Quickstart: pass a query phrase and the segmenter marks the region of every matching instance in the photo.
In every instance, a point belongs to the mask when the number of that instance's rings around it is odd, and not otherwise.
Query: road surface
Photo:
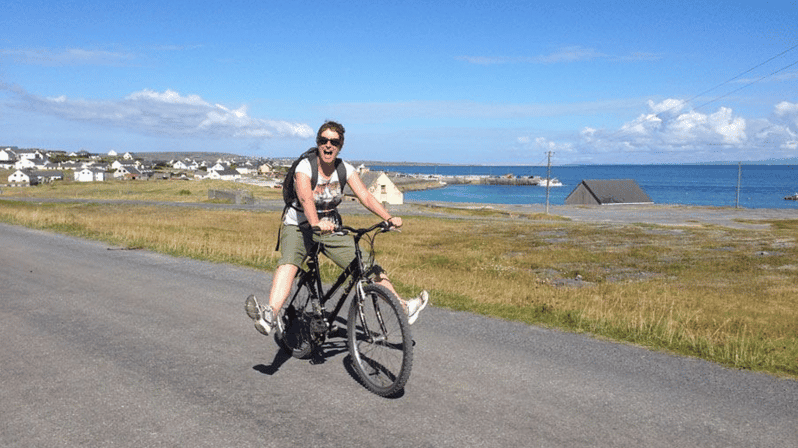
[[[272,339],[256,332],[242,307],[247,294],[268,291],[271,276],[251,269],[170,257],[140,250],[124,250],[101,243],[0,224],[0,447],[275,447],[298,446],[422,447],[709,447],[798,447],[798,381],[727,369],[704,361],[665,354],[563,332],[430,307],[413,327],[416,344],[413,372],[403,395],[389,400],[369,393],[351,376],[342,340],[333,340],[320,364],[282,357]]]

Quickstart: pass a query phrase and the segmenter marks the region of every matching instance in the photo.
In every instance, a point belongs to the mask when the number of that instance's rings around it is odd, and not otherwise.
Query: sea
[[[551,166],[551,177],[559,180],[563,185],[549,188],[548,204],[553,205],[563,205],[567,196],[585,179],[633,179],[655,204],[672,204],[760,209],[798,209],[798,201],[783,199],[798,193],[798,165],[782,165],[748,164],[740,166],[735,165],[601,165]],[[546,204],[546,186],[468,185],[453,184],[437,189],[404,192],[405,201],[431,201],[461,203],[527,204]],[[509,174],[519,177],[537,176],[547,178],[547,166],[421,165],[408,165],[372,164],[369,169],[419,175],[465,176],[503,176]]]

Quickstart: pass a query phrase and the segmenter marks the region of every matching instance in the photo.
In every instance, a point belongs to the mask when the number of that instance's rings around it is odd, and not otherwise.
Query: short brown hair
[[[321,135],[325,130],[331,130],[337,133],[341,142],[341,147],[343,146],[344,140],[344,136],[345,130],[343,125],[334,121],[327,121],[318,129],[316,140],[318,144],[318,142]]]

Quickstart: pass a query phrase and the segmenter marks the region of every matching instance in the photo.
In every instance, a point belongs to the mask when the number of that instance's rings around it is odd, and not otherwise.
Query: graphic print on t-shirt
[[[326,213],[332,213],[342,201],[343,197],[340,186],[340,182],[331,182],[320,178],[318,184],[313,192],[314,200],[319,217],[322,221],[326,220],[336,222],[334,223],[339,224],[333,215],[327,217]]]

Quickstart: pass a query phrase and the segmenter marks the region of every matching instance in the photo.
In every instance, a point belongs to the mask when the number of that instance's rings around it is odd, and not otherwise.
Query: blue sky
[[[342,157],[355,160],[480,164],[545,164],[547,151],[553,152],[553,163],[678,163],[798,158],[798,1],[628,1],[486,2],[413,1],[283,2],[136,1],[132,2],[5,0],[0,18],[0,144],[72,151],[218,151],[265,157],[295,156],[314,144],[315,130],[327,119],[339,121],[348,129]]]

